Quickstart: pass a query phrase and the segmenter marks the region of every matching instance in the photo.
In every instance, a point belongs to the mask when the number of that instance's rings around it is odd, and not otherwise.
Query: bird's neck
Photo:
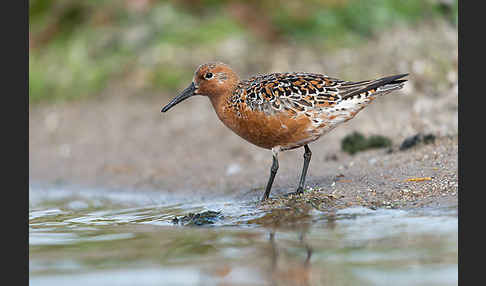
[[[218,115],[219,117],[219,111],[222,110],[223,107],[225,102],[229,99],[229,93],[225,93],[221,94],[218,94],[209,96],[209,98],[212,104],[214,109]]]
[[[230,100],[238,86],[239,81],[237,80],[233,80],[235,81],[230,81],[230,83],[226,86],[230,87],[225,90],[224,91],[220,89],[215,91],[214,93],[208,95],[209,98],[215,110],[226,102]]]
[[[228,102],[230,102],[233,95],[234,89],[232,89],[222,93],[216,94],[209,96],[208,96],[211,102],[216,113],[221,121],[226,124],[226,121],[228,116],[228,112],[227,108]]]

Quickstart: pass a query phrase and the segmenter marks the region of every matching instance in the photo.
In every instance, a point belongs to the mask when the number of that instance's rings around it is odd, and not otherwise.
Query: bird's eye
[[[211,79],[213,76],[213,74],[209,72],[207,73],[206,73],[204,77],[206,78],[204,79]]]

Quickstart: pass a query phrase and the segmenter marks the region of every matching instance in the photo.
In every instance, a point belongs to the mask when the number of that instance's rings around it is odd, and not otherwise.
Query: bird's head
[[[172,107],[186,99],[195,95],[201,95],[211,97],[216,97],[221,96],[228,92],[232,92],[239,82],[239,77],[230,67],[222,63],[209,63],[199,66],[194,75],[192,83],[177,96],[170,101],[161,111],[164,112],[168,111]]]

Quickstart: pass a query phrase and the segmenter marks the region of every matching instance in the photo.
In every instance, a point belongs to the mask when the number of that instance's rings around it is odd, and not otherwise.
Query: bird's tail
[[[385,94],[398,89],[402,88],[407,79],[401,79],[409,74],[399,74],[378,79],[374,80],[358,82],[352,82],[344,83],[341,87],[346,89],[346,91],[342,93],[343,99],[351,97],[364,93],[377,95],[381,94]]]

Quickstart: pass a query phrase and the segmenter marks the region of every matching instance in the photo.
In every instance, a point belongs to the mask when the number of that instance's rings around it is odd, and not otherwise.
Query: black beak
[[[177,96],[169,102],[166,106],[162,108],[161,112],[165,112],[177,104],[190,97],[194,95],[194,90],[195,92],[196,88],[193,81],[187,88],[182,91],[182,93]]]

